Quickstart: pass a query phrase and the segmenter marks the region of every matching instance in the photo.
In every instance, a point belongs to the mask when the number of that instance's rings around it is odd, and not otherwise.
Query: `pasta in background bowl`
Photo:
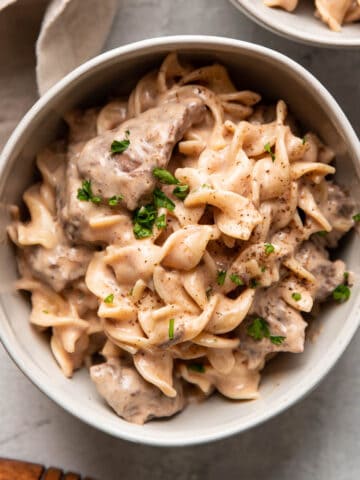
[[[357,0],[320,0],[316,2],[316,10],[312,1],[299,0],[230,0],[233,5],[242,11],[253,20],[275,33],[300,42],[326,47],[349,48],[360,48],[360,5]]]
[[[341,31],[342,25],[356,22],[360,20],[360,4],[359,0],[315,0],[315,16],[325,23],[332,30],[337,32]],[[289,12],[294,12],[299,4],[299,0],[264,0],[264,4],[269,7],[276,8],[281,8]]]
[[[39,252],[32,251],[30,269],[38,271],[31,280],[24,265],[22,287],[33,291],[36,322],[47,328],[57,315],[57,333],[52,342],[53,351],[68,376],[78,360],[62,353],[81,337],[85,322],[91,323],[93,341],[105,328],[108,342],[100,346],[109,363],[104,372],[95,366],[92,375],[105,399],[124,417],[124,406],[114,401],[106,386],[118,367],[119,349],[128,357],[119,376],[132,378],[136,370],[128,364],[130,356],[140,374],[158,393],[156,408],[160,405],[160,395],[169,399],[169,415],[181,407],[172,405],[178,383],[169,380],[169,352],[177,358],[178,375],[207,393],[212,385],[229,398],[254,398],[259,377],[258,372],[263,356],[290,342],[274,323],[263,320],[259,310],[247,317],[257,280],[267,286],[273,283],[281,239],[269,241],[260,213],[250,205],[257,202],[253,183],[250,203],[243,206],[250,183],[243,183],[241,197],[236,181],[244,172],[234,171],[216,175],[219,164],[218,151],[243,151],[244,133],[252,126],[257,132],[259,152],[247,152],[246,158],[256,158],[258,167],[275,168],[283,162],[281,136],[287,131],[295,161],[305,150],[322,152],[322,163],[307,171],[320,186],[325,174],[334,173],[328,162],[332,154],[313,136],[295,136],[286,125],[286,103],[305,131],[315,131],[336,153],[336,163],[344,166],[337,175],[338,183],[355,192],[359,184],[359,146],[355,135],[338,106],[320,84],[299,65],[272,51],[237,41],[207,37],[175,37],[141,42],[106,53],[74,71],[40,100],[23,120],[3,151],[1,192],[4,228],[9,222],[9,205],[17,203],[26,186],[32,184],[33,157],[65,132],[61,116],[80,104],[86,113],[80,117],[67,116],[75,142],[69,148],[80,151],[78,165],[87,173],[72,184],[74,205],[67,205],[66,233],[73,239],[83,237],[74,254],[77,296],[82,290],[84,308],[69,290],[67,296],[62,293],[64,279],[55,272],[52,285],[35,286],[49,274]],[[64,378],[51,356],[46,338],[28,327],[29,306],[27,300],[11,291],[16,272],[14,257],[7,242],[1,249],[2,283],[0,331],[4,344],[20,367],[43,391],[69,411],[93,425],[119,437],[152,444],[175,445],[207,441],[249,428],[287,407],[314,386],[339,357],[357,327],[358,283],[354,284],[350,300],[319,315],[317,327],[323,330],[316,343],[307,345],[303,354],[274,359],[262,382],[258,401],[229,403],[216,396],[199,404],[191,404],[183,413],[165,422],[151,422],[141,427],[121,421],[102,403],[83,368],[70,381]],[[145,210],[135,210],[109,241],[109,222],[121,218],[121,201],[133,211],[139,205],[138,191],[128,179],[115,192],[101,188],[102,180],[109,187],[105,172],[97,168],[98,155],[91,159],[92,150],[112,161],[127,152],[127,162],[137,145],[138,119],[151,125],[154,110],[161,122],[161,135],[174,135],[170,151],[180,139],[179,153],[171,157],[170,163],[157,164],[141,174],[149,197],[142,204]],[[46,243],[55,232],[55,245],[61,236],[51,218],[54,207],[53,185],[63,185],[54,166],[61,168],[64,158],[64,145],[57,143],[55,152],[38,158],[38,165],[45,182],[39,191],[31,188],[25,199],[32,213],[41,212],[35,229]],[[78,130],[82,119],[92,117],[91,105],[102,105],[110,95],[128,95],[140,78],[152,68],[159,68],[167,53],[179,50],[181,64],[172,53],[154,79],[164,87],[159,100],[147,77],[134,91],[145,93],[144,101],[156,102],[153,111],[142,106],[137,95],[130,97],[131,119],[111,132],[106,131],[124,119],[122,104],[114,102],[97,114],[97,128],[102,136],[90,141],[85,148],[78,143],[93,138],[95,134]],[[253,229],[260,225],[258,242],[247,245],[259,261],[260,270],[250,275],[225,263],[233,249],[239,255],[239,242],[247,242]],[[248,353],[259,343],[267,346],[258,359],[251,354],[252,370],[246,369],[235,330],[245,316],[243,344],[250,340]],[[305,184],[299,182],[304,200],[301,208],[310,219],[310,234],[330,228],[313,209]],[[353,233],[338,254],[357,275],[358,271],[359,241]],[[96,226],[97,240],[109,248],[92,249],[84,287],[81,268],[92,235],[91,224]],[[224,322],[213,313],[217,302],[222,301],[222,313],[231,310],[239,297],[244,308],[243,318],[228,315]],[[286,300],[296,310],[299,303],[312,301],[301,281]],[[214,61],[225,65],[240,92],[236,94],[222,66],[193,71],[188,64],[212,65]],[[10,232],[16,243],[29,236],[29,225],[16,223]],[[134,331],[131,309],[143,297],[144,305],[137,304],[142,329]],[[340,262],[332,280],[328,293],[343,279],[344,265]],[[281,99],[276,108],[256,108],[260,96],[252,92],[261,92],[268,106]],[[221,351],[203,356],[213,341],[223,342]],[[145,354],[150,343],[161,347],[164,354]],[[116,235],[131,237],[130,243],[116,247]],[[294,260],[285,267],[292,271],[307,275]],[[262,80],[269,68],[275,81],[271,87]],[[64,299],[68,302],[60,317],[53,311]],[[120,329],[107,317],[130,323]],[[72,214],[73,208],[85,209],[86,215]],[[267,131],[272,121],[280,136]],[[338,226],[345,231],[354,225],[350,215],[347,226]],[[148,315],[149,310],[157,315],[156,325]],[[276,222],[290,222],[281,214]],[[295,178],[303,177],[300,164]],[[21,164],[23,178],[15,174]],[[170,116],[177,126],[168,127]],[[144,248],[141,256],[130,253]],[[215,253],[221,237],[221,253]],[[296,131],[295,123],[290,119],[291,130]],[[146,266],[155,258],[148,274]],[[146,417],[127,419],[140,422]],[[73,333],[66,331],[70,321]],[[200,153],[205,157],[197,164]],[[77,314],[83,308],[84,318]],[[161,156],[156,150],[157,163]]]

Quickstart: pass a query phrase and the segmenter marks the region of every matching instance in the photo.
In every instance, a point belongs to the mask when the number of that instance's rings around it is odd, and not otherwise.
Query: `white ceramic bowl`
[[[341,165],[339,180],[357,193],[359,206],[360,149],[357,137],[337,103],[319,82],[301,66],[281,54],[263,47],[231,39],[196,36],[179,36],[142,41],[107,52],[89,61],[68,75],[41,98],[23,118],[3,150],[0,163],[0,195],[2,240],[0,246],[0,336],[10,355],[25,374],[45,393],[66,410],[94,427],[121,438],[144,443],[163,446],[194,444],[222,438],[247,429],[279,413],[301,398],[314,387],[336,362],[351,339],[359,323],[360,313],[359,283],[354,287],[350,301],[340,306],[325,310],[318,321],[323,330],[315,344],[308,343],[304,355],[281,355],[271,363],[261,385],[260,400],[248,402],[232,402],[216,396],[199,405],[192,405],[179,415],[169,420],[153,421],[143,426],[130,424],[117,417],[100,399],[85,369],[77,372],[72,380],[65,379],[50,352],[48,341],[29,326],[29,304],[23,296],[13,291],[12,285],[17,276],[13,250],[6,238],[5,227],[9,220],[7,212],[9,204],[18,203],[25,188],[32,180],[34,155],[58,134],[62,126],[61,115],[70,108],[85,102],[94,103],[115,88],[126,94],[143,73],[156,66],[169,51],[176,50],[195,61],[219,61],[228,66],[239,86],[261,92],[270,99],[283,98],[303,124],[319,133],[323,139],[337,151],[337,163]],[[360,240],[353,234],[348,240],[341,255],[360,276]]]
[[[299,42],[325,47],[342,48],[360,48],[360,22],[356,23],[344,25],[341,32],[335,32],[330,30],[327,25],[314,16],[315,7],[313,1],[302,1],[294,12],[291,13],[277,8],[270,8],[264,5],[263,0],[230,0],[231,3],[254,21],[266,28],[277,34]]]

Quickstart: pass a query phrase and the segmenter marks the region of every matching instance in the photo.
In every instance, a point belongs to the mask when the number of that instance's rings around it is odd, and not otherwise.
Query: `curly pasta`
[[[360,20],[360,0],[315,0],[315,16],[319,18],[330,27],[329,28],[334,31],[340,31],[343,24],[346,23],[352,23]],[[264,0],[264,4],[270,7],[278,7],[290,12],[294,11],[298,5],[299,0]]]
[[[85,364],[90,367],[91,377],[103,397],[122,418],[140,424],[155,416],[170,416],[183,408],[189,399],[208,396],[215,390],[232,399],[257,399],[261,371],[267,359],[282,351],[297,353],[303,351],[306,323],[300,312],[311,312],[315,304],[325,300],[339,285],[349,289],[344,279],[345,265],[341,260],[329,261],[326,247],[335,247],[340,237],[354,226],[354,202],[328,177],[336,171],[330,164],[334,155],[312,132],[301,138],[282,100],[274,106],[261,104],[261,96],[252,91],[237,91],[224,67],[217,64],[197,69],[180,63],[175,53],[168,55],[158,71],[151,72],[139,81],[128,100],[114,99],[101,108],[70,112],[65,118],[69,126],[68,138],[47,148],[36,160],[43,179],[24,193],[30,220],[21,222],[18,208],[13,208],[14,221],[9,227],[9,235],[18,248],[20,278],[17,288],[32,292],[31,322],[41,331],[51,330],[51,349],[66,377]],[[95,361],[100,356],[105,362]]]

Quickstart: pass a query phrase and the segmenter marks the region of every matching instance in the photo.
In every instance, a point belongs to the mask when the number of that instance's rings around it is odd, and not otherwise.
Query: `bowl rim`
[[[311,371],[297,386],[281,399],[274,408],[239,424],[232,422],[216,429],[202,429],[194,433],[173,436],[143,429],[120,428],[112,424],[105,425],[98,422],[87,412],[76,410],[71,399],[63,396],[60,390],[47,384],[47,375],[39,369],[35,369],[26,363],[26,358],[19,344],[13,341],[9,321],[1,304],[0,311],[0,339],[9,355],[24,374],[45,394],[62,408],[87,424],[112,436],[137,443],[159,446],[181,446],[198,444],[221,439],[252,428],[277,415],[297,402],[312,390],[337,362],[354,335],[360,323],[360,294],[354,301],[349,318],[351,318],[350,328],[342,330],[337,340],[328,351],[322,362],[314,365]],[[352,127],[337,102],[321,83],[301,65],[277,51],[252,43],[224,37],[196,35],[179,35],[148,39],[128,44],[111,50],[94,57],[78,67],[53,86],[35,103],[18,124],[6,144],[0,156],[0,180],[7,164],[7,160],[16,150],[16,144],[39,113],[46,108],[47,103],[61,94],[62,90],[70,86],[74,81],[100,65],[109,63],[124,56],[167,49],[186,49],[195,51],[200,48],[214,48],[214,52],[228,51],[251,53],[260,57],[265,56],[298,74],[304,81],[308,89],[313,89],[322,99],[328,111],[333,114],[337,121],[337,127],[343,136],[353,156],[360,159],[360,144]]]
[[[269,17],[256,9],[256,5],[250,6],[244,4],[242,0],[229,0],[232,5],[243,13],[254,22],[275,34],[288,39],[304,44],[325,48],[348,49],[355,49],[360,47],[360,32],[359,34],[359,38],[346,38],[337,32],[334,32],[334,38],[330,38],[326,40],[316,35],[316,33],[306,32],[294,29],[285,23],[274,24]]]

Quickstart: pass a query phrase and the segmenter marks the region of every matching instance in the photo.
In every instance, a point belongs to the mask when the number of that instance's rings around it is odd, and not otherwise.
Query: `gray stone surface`
[[[360,337],[359,332],[338,364],[316,390],[304,400],[280,416],[244,434],[208,445],[176,449],[144,447],[117,440],[86,426],[63,411],[44,396],[20,373],[0,346],[0,455],[30,460],[58,466],[91,475],[99,480],[126,479],[146,480],[150,479],[197,480],[233,479],[254,480],[262,478],[272,480],[355,480],[360,478],[360,411],[359,407],[360,389],[360,368],[358,360]],[[223,35],[255,42],[279,50],[300,62],[320,79],[340,103],[359,135],[360,131],[359,101],[360,97],[360,52],[324,50],[299,45],[277,37],[255,25],[237,11],[225,0],[120,0],[120,9],[107,44],[108,48],[149,37],[183,33]]]

